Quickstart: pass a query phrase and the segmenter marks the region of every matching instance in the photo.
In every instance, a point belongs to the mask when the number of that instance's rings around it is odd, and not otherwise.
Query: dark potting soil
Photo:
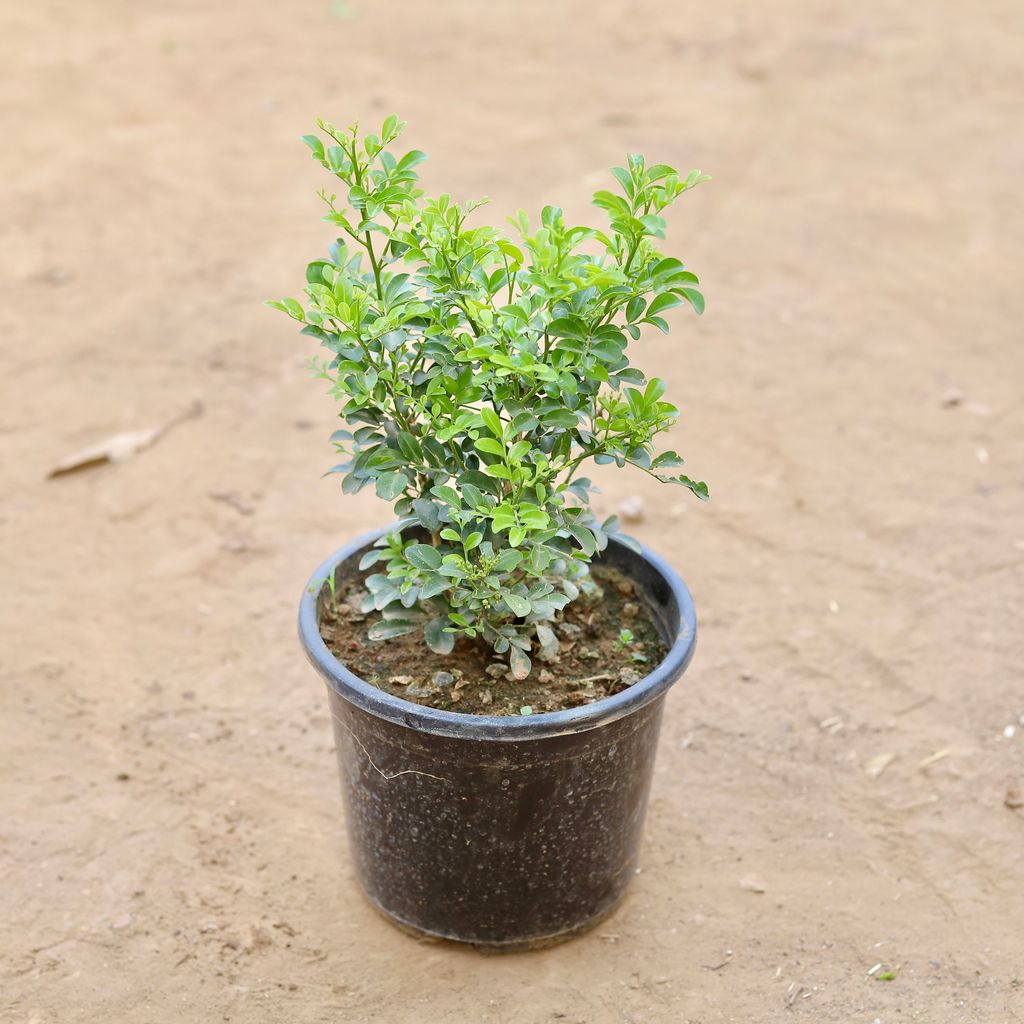
[[[365,576],[360,574],[338,588],[335,601],[327,603],[319,629],[326,646],[352,673],[392,695],[433,708],[470,714],[503,716],[555,711],[588,704],[616,693],[639,681],[662,660],[667,650],[631,580],[612,568],[596,566],[591,571],[599,593],[590,599],[582,596],[566,607],[553,627],[560,641],[560,652],[548,662],[532,651],[533,670],[526,680],[513,679],[506,659],[498,658],[485,642],[459,637],[451,654],[443,657],[428,650],[420,630],[384,641],[369,641],[367,631],[381,614],[360,612]],[[619,634],[624,628],[632,633],[632,639],[625,643]]]

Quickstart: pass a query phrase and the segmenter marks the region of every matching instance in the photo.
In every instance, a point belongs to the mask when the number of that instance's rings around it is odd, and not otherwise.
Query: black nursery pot
[[[318,628],[327,593],[326,578],[354,574],[362,554],[383,531],[375,531],[342,547],[316,571],[301,602],[298,628],[307,656],[327,682],[356,876],[372,903],[397,925],[411,932],[500,949],[527,949],[555,943],[596,924],[615,908],[635,873],[665,694],[686,669],[695,648],[696,620],[692,599],[682,580],[666,562],[646,549],[637,554],[613,538],[598,562],[613,566],[632,579],[670,651],[648,676],[619,693],[583,707],[524,717],[477,716],[427,708],[387,694],[352,674],[326,649]]]

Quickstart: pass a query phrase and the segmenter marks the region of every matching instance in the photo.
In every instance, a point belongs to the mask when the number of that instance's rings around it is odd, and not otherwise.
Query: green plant
[[[617,637],[613,644],[613,649],[617,651],[621,651],[628,647],[634,642],[635,638],[634,634],[629,628],[621,628]]]
[[[534,643],[547,655],[558,649],[551,623],[560,609],[588,589],[587,565],[618,525],[614,517],[600,524],[590,510],[591,481],[577,474],[588,461],[630,466],[706,498],[707,486],[676,471],[683,461],[674,451],[654,453],[653,441],[676,420],[677,408],[663,400],[665,384],[630,365],[625,349],[646,324],[668,332],[663,312],[684,302],[703,312],[698,280],[678,259],[660,254],[654,241],[664,237],[663,209],[706,177],[695,171],[682,178],[670,167],[630,155],[626,167],[612,169],[622,194],[599,190],[592,201],[609,215],[608,229],[566,225],[560,208],[546,206],[535,228],[521,211],[512,219],[516,242],[487,226],[469,226],[468,217],[481,203],[458,204],[447,194],[428,199],[417,185],[416,167],[426,156],[415,150],[398,157],[389,150],[404,126],[392,115],[376,135],[317,122],[324,137],[304,136],[313,156],[344,186],[344,199],[322,189],[326,218],[344,234],[307,268],[306,304],[291,298],[269,303],[295,319],[332,354],[313,368],[329,384],[348,427],[331,438],[346,460],[328,472],[343,474],[345,494],[369,487],[424,532],[392,532],[364,557],[361,568],[380,567],[368,577],[366,607],[382,612],[369,637],[382,640],[422,628],[429,648],[443,655],[451,650],[456,636],[480,637],[508,658],[515,677],[528,676]]]

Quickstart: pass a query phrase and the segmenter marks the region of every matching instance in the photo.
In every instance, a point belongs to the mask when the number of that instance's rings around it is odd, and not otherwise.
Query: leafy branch
[[[363,560],[363,569],[379,568],[367,578],[366,608],[381,612],[370,638],[383,640],[420,628],[432,651],[448,653],[458,635],[486,640],[520,678],[531,671],[531,654],[558,648],[550,623],[564,606],[591,587],[586,568],[617,528],[615,517],[600,524],[590,509],[591,482],[578,472],[586,463],[628,465],[706,498],[707,486],[675,471],[683,461],[674,451],[655,452],[655,442],[678,418],[678,409],[663,399],[665,384],[631,366],[625,350],[647,324],[667,333],[666,311],[684,303],[700,315],[705,306],[696,275],[656,247],[665,231],[664,209],[707,177],[696,170],[682,178],[673,168],[630,154],[626,167],[611,170],[621,190],[595,192],[594,204],[608,215],[607,228],[566,225],[561,209],[547,205],[534,228],[522,210],[510,219],[511,238],[488,226],[471,227],[467,219],[482,203],[457,204],[448,193],[431,199],[419,188],[416,168],[426,157],[421,151],[391,152],[404,124],[391,115],[375,135],[318,121],[319,134],[302,137],[314,157],[338,182],[339,194],[321,190],[327,221],[343,233],[306,271],[306,303],[290,298],[268,303],[298,321],[330,353],[315,372],[328,380],[346,426],[331,437],[344,460],[328,472],[342,474],[345,494],[369,487],[425,533],[426,543],[409,530],[385,537]]]

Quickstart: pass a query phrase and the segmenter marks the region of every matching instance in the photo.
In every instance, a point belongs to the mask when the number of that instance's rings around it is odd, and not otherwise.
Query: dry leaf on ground
[[[53,478],[110,463],[122,461],[155,443],[158,439],[174,427],[187,420],[201,415],[204,407],[197,401],[190,409],[159,426],[136,431],[127,431],[116,434],[96,444],[83,449],[62,460],[48,472],[48,477]]]

